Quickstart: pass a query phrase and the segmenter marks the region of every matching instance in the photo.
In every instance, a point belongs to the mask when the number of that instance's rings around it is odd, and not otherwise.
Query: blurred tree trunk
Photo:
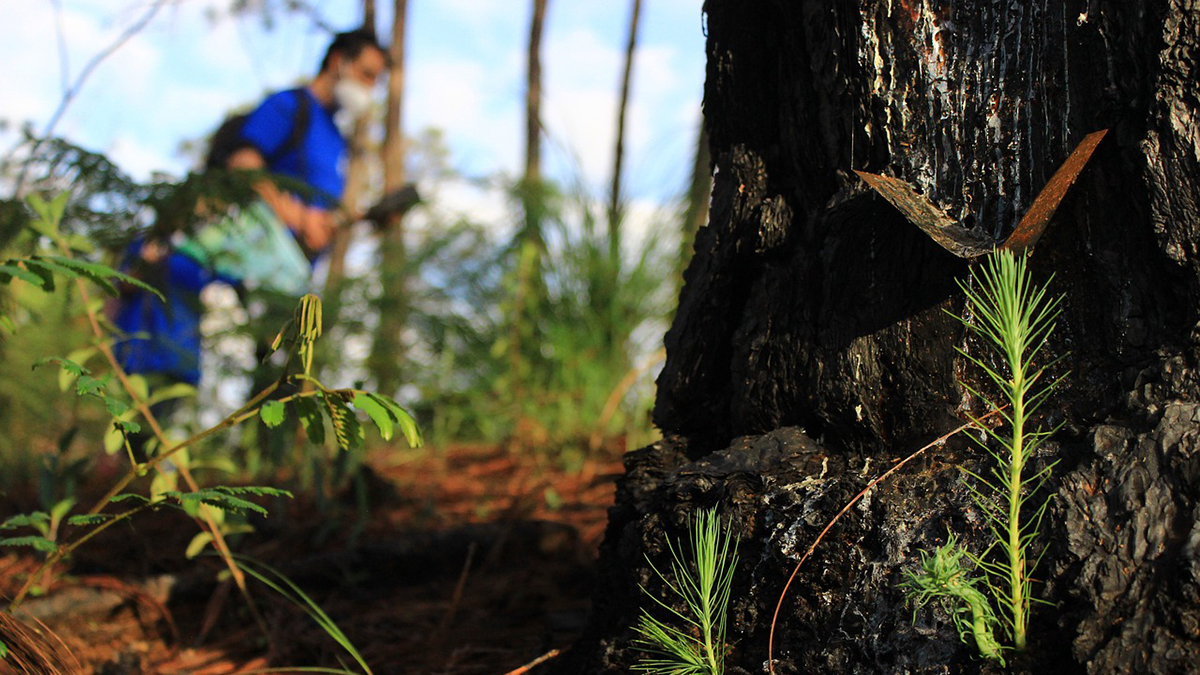
[[[346,176],[346,186],[343,197],[343,203],[347,209],[353,211],[359,208],[366,191],[368,178],[367,146],[369,142],[369,133],[370,121],[362,118],[355,125],[349,141],[349,158]],[[353,222],[340,223],[334,234],[325,284],[325,289],[327,294],[339,285],[344,277],[345,257],[352,234]]]
[[[621,191],[627,112],[629,100],[641,7],[641,0],[632,1],[625,54],[616,119],[616,129],[613,166],[607,216],[608,259],[602,274],[596,276],[599,282],[589,289],[595,311],[601,312],[608,318],[603,324],[605,345],[610,353],[616,348],[619,340],[617,297],[623,266],[621,250],[623,220],[625,216],[625,204]]]
[[[349,155],[343,203],[349,211],[357,214],[366,191],[368,178],[368,165],[366,154],[369,137],[370,120],[364,117],[356,122],[349,143]],[[332,300],[336,308],[337,299],[332,297],[331,293],[340,283],[344,276],[344,265],[346,252],[350,241],[352,223],[346,223],[335,230],[325,285],[325,301],[327,305]],[[363,29],[375,32],[375,0],[363,0]]]
[[[375,0],[363,0],[363,14],[362,27],[372,32],[376,32],[376,5]]]
[[[620,234],[620,223],[624,206],[622,202],[621,185],[625,135],[625,125],[637,39],[641,6],[641,0],[633,0],[632,3],[618,107],[617,112],[616,133],[613,168],[608,214],[611,255],[619,256]]]
[[[540,53],[543,29],[548,0],[533,0],[533,9],[531,19],[527,55],[526,126],[526,147],[524,180],[531,184],[541,180],[540,161],[541,135],[542,130],[540,113],[541,97],[541,70]]]
[[[728,673],[764,673],[776,603],[800,557],[834,515],[886,468],[984,409],[961,381],[980,386],[976,369],[959,350],[990,358],[956,320],[966,316],[957,282],[971,283],[973,264],[946,251],[850,171],[858,169],[899,178],[975,235],[1003,241],[1085,134],[1110,129],[1029,258],[1034,276],[1064,298],[1056,330],[1041,354],[1067,376],[1040,423],[1061,428],[1033,461],[1041,468],[1056,460],[1035,577],[1029,651],[1005,654],[1012,673],[1191,673],[1200,661],[1200,126],[1194,65],[1200,60],[1200,7],[1185,1],[866,0],[846,4],[815,0],[707,0],[706,118],[716,170],[709,223],[700,229],[667,345],[654,414],[665,440],[628,455],[602,549],[592,618],[584,637],[552,667],[561,674],[628,672],[639,656],[631,629],[647,600],[638,585],[667,598],[645,555],[661,570],[671,566],[666,539],[679,539],[696,509],[716,506],[741,542],[730,613]],[[976,555],[991,538],[961,468],[985,475],[994,466],[984,451],[959,436],[932,448],[849,510],[800,569],[780,607],[773,652],[776,673],[1000,673],[961,641],[950,616],[940,607],[908,607],[898,585],[951,530]]]
[[[402,368],[405,355],[403,336],[407,313],[407,265],[402,216],[397,214],[386,226],[381,238],[378,258],[381,289],[376,304],[379,319],[367,366],[381,392],[393,396],[402,384]],[[384,192],[400,188],[405,184],[405,161],[402,116],[405,67],[405,28],[408,0],[395,0],[390,49],[390,64],[385,119],[385,133],[383,150]]]
[[[508,344],[510,388],[514,407],[513,416],[520,419],[527,381],[532,369],[533,350],[538,349],[537,312],[544,286],[542,268],[545,245],[542,224],[546,207],[547,191],[541,175],[540,155],[542,128],[540,113],[541,101],[541,45],[548,0],[533,0],[527,56],[526,125],[526,147],[525,170],[518,192],[523,206],[523,224],[515,239],[516,263],[514,290],[509,318]]]

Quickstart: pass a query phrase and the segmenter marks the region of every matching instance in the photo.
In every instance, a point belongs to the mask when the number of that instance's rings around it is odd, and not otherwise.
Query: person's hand
[[[309,207],[304,210],[301,226],[297,231],[306,249],[312,252],[319,252],[329,246],[333,236],[334,226],[334,221],[331,213],[323,209]]]
[[[142,245],[138,256],[144,261],[151,264],[156,264],[160,262],[165,258],[169,251],[169,247],[165,244],[156,240],[145,240]]]

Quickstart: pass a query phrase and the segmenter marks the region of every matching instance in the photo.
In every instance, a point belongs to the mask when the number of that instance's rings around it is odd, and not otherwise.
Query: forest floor
[[[621,466],[618,451],[587,462],[581,471],[563,471],[552,462],[493,448],[463,447],[445,451],[372,456],[366,489],[370,506],[365,519],[351,496],[322,504],[300,498],[272,506],[271,516],[234,544],[240,553],[278,569],[322,607],[377,674],[504,675],[574,641],[587,619],[596,556]],[[45,585],[49,592],[26,601],[16,615],[28,626],[41,626],[45,650],[55,651],[71,672],[88,674],[179,673],[208,675],[318,666],[360,670],[349,657],[303,610],[256,582],[250,582],[260,621],[231,583],[221,581],[222,564],[215,556],[188,560],[183,553],[198,529],[184,513],[166,509],[141,515],[131,526],[118,526],[77,550],[69,569],[57,570]],[[0,596],[9,597],[37,564],[33,556],[10,553],[0,558]],[[4,641],[15,647],[12,626],[0,626]],[[13,667],[9,659],[0,662],[0,674]]]

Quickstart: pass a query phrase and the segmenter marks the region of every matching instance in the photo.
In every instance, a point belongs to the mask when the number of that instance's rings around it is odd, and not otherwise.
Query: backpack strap
[[[273,164],[288,153],[301,149],[311,125],[312,105],[310,97],[303,87],[289,90],[295,98],[297,104],[292,117],[292,128],[285,142],[273,153],[265,158],[268,165]],[[299,158],[301,173],[306,173],[306,159],[303,153],[300,153]]]

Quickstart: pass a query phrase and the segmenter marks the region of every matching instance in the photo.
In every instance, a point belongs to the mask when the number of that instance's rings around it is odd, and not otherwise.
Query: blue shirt
[[[340,201],[345,185],[344,162],[348,146],[334,122],[332,110],[323,106],[307,88],[277,92],[269,96],[247,118],[241,130],[242,137],[259,151],[268,162],[268,169],[276,173],[303,181],[315,190],[316,194],[300,196],[310,205],[331,209]],[[291,135],[299,101],[298,95],[308,96],[309,109],[309,127],[298,148],[284,153],[271,162],[272,157],[284,147]]]
[[[220,281],[232,284],[236,281],[217,274],[184,254],[174,251],[169,253],[161,264],[152,266],[156,277],[143,280],[162,291],[165,303],[146,291],[133,289],[124,294],[113,318],[116,327],[127,336],[114,344],[114,354],[127,373],[162,373],[178,381],[194,385],[199,382],[201,345],[199,292],[209,283]],[[143,241],[138,239],[126,250],[126,270],[139,255]]]

